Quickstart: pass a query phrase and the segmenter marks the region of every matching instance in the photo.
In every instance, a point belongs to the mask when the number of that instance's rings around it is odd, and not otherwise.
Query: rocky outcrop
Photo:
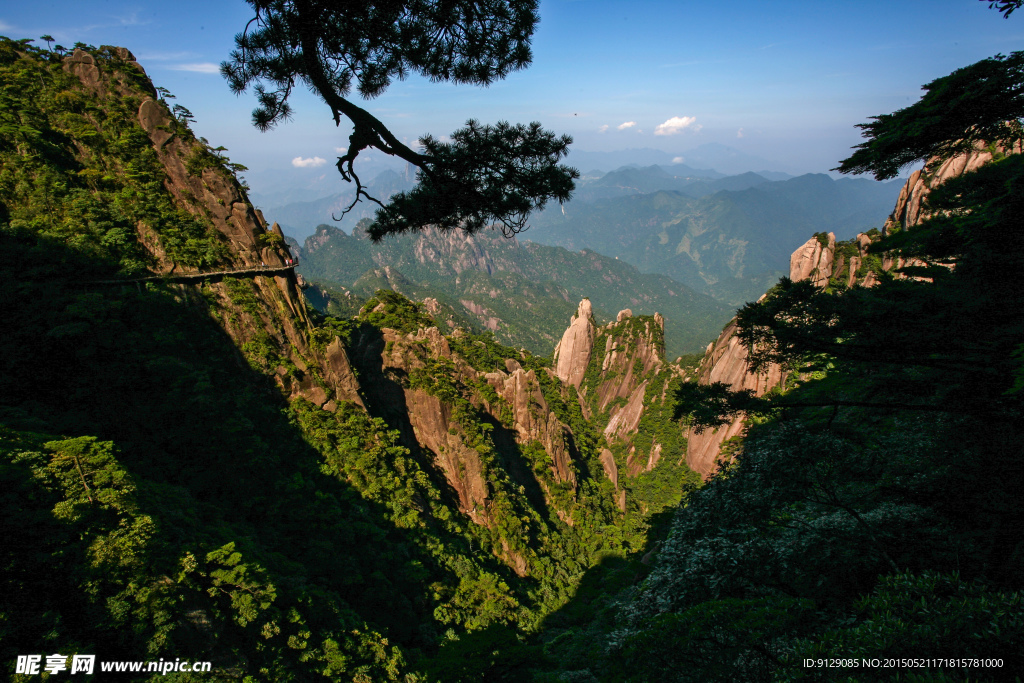
[[[151,98],[146,98],[141,104],[138,111],[138,120],[143,129],[148,133],[151,140],[156,148],[160,149],[174,135],[167,128],[172,119],[167,109]]]
[[[451,407],[421,389],[406,390],[405,400],[409,418],[419,445],[434,455],[434,461],[457,494],[460,510],[466,514],[477,524],[488,525],[490,521],[487,515],[490,493],[484,471],[484,465],[478,452],[465,444],[464,435],[458,424],[452,421]]]
[[[895,230],[905,230],[917,225],[930,215],[927,208],[927,197],[934,189],[948,180],[978,169],[993,158],[992,150],[978,142],[970,153],[958,155],[944,161],[930,160],[926,167],[912,173],[901,191],[894,210],[887,220],[882,230],[883,234],[889,234]],[[1004,154],[1021,153],[1021,142],[1009,146],[997,145],[994,149]]]
[[[485,374],[485,378],[497,391],[504,403],[512,408],[513,427],[517,443],[524,444],[534,441],[540,442],[552,460],[552,470],[556,481],[576,484],[576,472],[573,463],[572,431],[552,413],[542,392],[534,370],[525,371],[515,360],[509,359],[507,363],[508,373],[498,372]],[[483,402],[493,416],[500,411],[500,405],[493,406]]]
[[[606,476],[612,483],[614,487],[618,490],[618,468],[613,455],[609,449],[603,449],[599,458]]]
[[[577,471],[573,463],[575,448],[571,430],[557,418],[548,405],[534,370],[525,370],[515,359],[507,359],[505,371],[480,373],[451,349],[447,340],[435,326],[405,334],[387,328],[382,331],[383,346],[362,349],[380,360],[363,358],[362,363],[378,364],[382,379],[390,377],[408,377],[426,366],[429,359],[449,361],[454,371],[453,379],[468,391],[471,403],[489,417],[494,428],[493,443],[498,450],[538,442],[551,459],[551,475],[555,482],[577,486]],[[423,389],[403,386],[397,395],[376,395],[376,402],[397,405],[411,432],[409,446],[429,454],[457,495],[459,508],[475,522],[484,525],[492,523],[488,512],[492,494],[486,475],[486,466],[477,450],[466,444],[464,431],[453,415],[453,407]],[[489,395],[473,389],[484,381],[496,391]],[[531,471],[512,472],[513,477],[535,477]],[[508,460],[514,460],[516,455],[508,452]]]
[[[78,77],[81,82],[88,88],[94,88],[100,85],[101,80],[100,76],[100,72],[95,60],[94,56],[83,50],[76,48],[71,54],[64,58],[64,69],[70,73]]]
[[[595,414],[608,411],[609,419],[603,431],[606,437],[623,439],[636,430],[643,413],[645,392],[648,378],[662,370],[664,363],[664,318],[658,314],[634,318],[628,309],[619,313],[617,321],[600,328],[595,343],[601,347],[600,368],[595,381],[582,388],[583,405]]]
[[[834,233],[828,233],[827,236],[814,236],[792,253],[790,261],[790,279],[797,281],[809,279],[816,285],[823,286],[828,280],[832,273],[833,258],[836,239]]]
[[[336,337],[327,347],[325,355],[325,379],[333,389],[336,400],[349,401],[365,408],[365,405],[359,393],[359,383],[353,372],[350,361],[340,338]]]
[[[554,350],[553,362],[556,376],[564,382],[578,388],[582,382],[594,348],[595,326],[592,319],[592,307],[589,299],[584,298],[580,303],[576,314]]]
[[[912,173],[901,191],[894,210],[885,223],[882,229],[883,236],[902,230],[912,229],[930,216],[927,204],[927,197],[936,188],[948,180],[975,170],[993,159],[993,150],[1003,154],[1018,154],[1022,152],[1022,143],[1019,141],[1011,145],[998,144],[991,149],[979,142],[970,153],[958,155],[944,161],[930,160],[925,168]],[[886,256],[883,263],[885,269],[901,268],[908,265],[920,265],[920,262],[911,263]]]
[[[633,457],[636,450],[632,445],[644,414],[652,403],[665,404],[667,378],[673,371],[664,360],[664,318],[660,315],[634,317],[628,308],[619,312],[614,322],[595,328],[583,324],[584,316],[577,314],[556,350],[557,374],[567,384],[577,387],[581,407],[585,416],[591,419],[607,419],[603,424],[598,424],[609,444],[619,452],[628,452],[625,475],[632,477],[654,468],[661,454],[661,444],[654,443],[651,448],[652,458],[646,452],[640,462]],[[615,484],[618,506],[625,510],[625,490],[618,485],[622,472],[611,450],[605,448],[600,457],[605,475]],[[580,303],[580,310],[589,314],[589,300]],[[650,397],[652,381],[660,388]],[[566,354],[565,349],[579,348],[583,350]],[[573,364],[563,361],[567,356],[577,360]],[[573,345],[576,339],[582,339],[584,343]]]
[[[880,235],[877,230],[859,234],[850,242],[837,244],[833,233],[815,235],[792,254],[789,278],[795,281],[809,279],[818,286],[825,287],[837,281],[848,287],[857,286],[871,287],[878,283],[878,275],[873,268],[866,267],[869,257],[869,248],[873,240],[896,231],[911,229],[929,216],[927,201],[928,194],[947,180],[975,170],[992,159],[992,151],[979,143],[973,151],[941,162],[933,160],[922,170],[915,171],[903,187],[894,210],[887,220]],[[735,319],[708,348],[701,366],[699,381],[703,383],[724,382],[734,390],[751,389],[759,396],[785,380],[784,374],[774,365],[761,375],[750,374],[746,351],[735,336]],[[715,471],[721,443],[743,432],[743,419],[739,418],[716,430],[708,430],[700,434],[688,432],[687,462],[705,478]],[[881,261],[881,271],[914,264],[886,256]],[[1021,153],[1020,142],[1012,147],[997,146],[997,150],[1005,154]]]
[[[721,382],[727,384],[732,391],[751,390],[760,396],[784,381],[784,374],[778,366],[772,365],[764,374],[751,373],[746,349],[736,336],[737,327],[735,318],[722,332],[718,339],[709,346],[700,367],[698,381],[702,384]],[[721,444],[728,439],[740,434],[744,429],[743,418],[737,418],[728,424],[713,430],[709,429],[697,434],[692,428],[687,433],[687,447],[686,460],[691,468],[705,478],[711,475],[716,469]]]

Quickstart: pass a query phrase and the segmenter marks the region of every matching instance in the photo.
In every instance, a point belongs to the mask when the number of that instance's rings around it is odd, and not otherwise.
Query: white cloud
[[[303,158],[301,156],[293,158],[291,162],[294,167],[301,168],[317,167],[326,163],[326,160],[317,156],[310,158]]]
[[[744,136],[744,130],[742,127],[738,129],[736,136],[738,138],[743,138]]]
[[[602,133],[606,132],[609,128],[609,125],[606,124],[601,126],[598,130],[598,132]]]
[[[617,126],[617,130],[624,130],[635,126],[638,124],[634,121],[627,121]]]
[[[681,164],[685,162],[685,158],[681,156],[677,156],[672,159],[672,163],[675,164]]]
[[[347,152],[347,147],[336,147],[335,150],[337,153],[344,154]]]
[[[16,28],[12,25],[0,20],[0,31],[11,31]]]
[[[214,63],[205,62],[203,63],[190,63],[175,65],[168,67],[172,70],[193,72],[211,74],[218,74],[220,71],[219,65]]]
[[[657,126],[654,132],[655,135],[670,135],[677,134],[688,128],[695,132],[701,129],[701,125],[695,125],[696,117],[685,117],[673,117],[661,124]]]

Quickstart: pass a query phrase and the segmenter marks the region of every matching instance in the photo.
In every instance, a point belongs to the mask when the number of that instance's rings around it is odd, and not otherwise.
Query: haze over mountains
[[[883,224],[899,192],[901,182],[880,183],[864,179],[833,179],[824,174],[810,174],[774,182],[754,173],[710,179],[671,175],[661,166],[624,168],[580,185],[578,201],[549,209],[534,218],[528,237],[537,242],[574,249],[587,248],[631,262],[643,272],[660,272],[734,306],[756,298],[787,271],[789,255],[814,232],[834,232],[839,240]]]
[[[789,255],[813,232],[834,232],[840,240],[883,223],[899,192],[900,182],[880,183],[865,179],[834,179],[822,173],[793,177],[778,171],[745,172],[728,175],[711,168],[696,168],[658,150],[627,150],[620,153],[577,152],[570,162],[595,165],[595,169],[583,172],[572,201],[534,215],[529,230],[522,237],[530,241],[577,251],[588,249],[635,265],[643,273],[662,274],[733,307],[756,298],[787,271]],[[355,191],[346,187],[346,191],[311,201],[294,202],[265,210],[267,216],[279,222],[287,235],[302,243],[320,224],[337,225],[335,221],[350,204]],[[770,162],[745,155],[722,145],[703,145],[687,157],[726,165],[728,169]],[[385,170],[368,183],[371,193],[381,200],[412,187],[415,178],[409,168],[400,172]],[[376,205],[363,201],[345,216],[343,228],[373,215]],[[599,168],[629,158],[660,162],[648,166],[624,165],[606,173]]]
[[[598,321],[614,320],[618,312],[627,308],[637,315],[663,314],[666,351],[669,357],[701,351],[733,313],[728,307],[662,274],[642,274],[629,263],[588,250],[578,251],[503,238],[498,233],[484,232],[469,236],[430,230],[373,244],[361,228],[350,235],[324,224],[305,242],[299,271],[335,298],[336,311],[312,289],[307,292],[313,302],[335,314],[352,314],[346,310],[346,299],[357,307],[378,289],[393,289],[419,301],[429,297],[439,302],[435,318],[452,326],[491,331],[499,342],[541,355],[550,354],[581,299],[590,298]]]
[[[629,149],[607,152],[600,152],[571,150],[567,160],[572,165],[581,170],[599,169],[607,172],[629,165],[647,166],[654,165],[676,166],[685,169],[703,169],[719,176],[740,174],[749,171],[761,171],[772,168],[776,172],[783,168],[782,164],[743,152],[719,143],[708,143],[677,153],[671,153],[651,148]]]

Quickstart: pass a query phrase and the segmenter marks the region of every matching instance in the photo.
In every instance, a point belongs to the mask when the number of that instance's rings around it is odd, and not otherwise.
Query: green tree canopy
[[[470,233],[496,222],[507,236],[523,230],[530,211],[543,208],[549,200],[567,201],[579,172],[557,162],[566,155],[571,138],[543,130],[539,123],[482,125],[471,119],[446,142],[424,135],[419,152],[402,143],[382,122],[350,99],[353,89],[365,100],[381,95],[393,82],[415,73],[435,81],[486,86],[531,63],[530,39],[538,20],[536,0],[390,0],[344,3],[327,0],[247,0],[256,13],[236,40],[237,48],[220,68],[233,91],[240,94],[252,86],[259,101],[252,120],[260,130],[268,130],[291,115],[290,97],[297,84],[306,86],[329,106],[337,126],[345,119],[353,126],[348,149],[336,164],[344,180],[357,183],[354,203],[366,199],[381,205],[370,233],[377,240],[388,234],[417,230],[432,224],[444,229],[462,228]],[[369,147],[404,160],[418,168],[418,184],[412,191],[394,196],[386,206],[369,194],[353,168],[354,160]]]
[[[1020,227],[1024,170],[1024,155],[1002,153],[1021,139],[1020,117],[1024,116],[1024,51],[1006,57],[999,55],[958,70],[925,86],[927,93],[917,104],[861,125],[868,139],[838,169],[848,173],[872,172],[877,178],[890,177],[906,164],[925,159],[931,163],[985,144],[993,153],[993,162],[942,184],[926,197],[929,218],[907,230],[894,230],[870,246],[871,253],[886,254],[909,265],[896,270],[909,278],[883,272],[877,287],[833,291],[785,278],[760,301],[738,311],[738,338],[747,347],[752,370],[761,372],[774,363],[805,374],[826,371],[837,384],[863,386],[877,380],[877,390],[836,392],[821,396],[779,394],[759,399],[718,386],[692,387],[679,394],[680,411],[696,427],[714,427],[738,413],[763,414],[785,408],[820,406],[873,408],[918,414],[926,411],[1004,420],[1021,409],[1021,395],[1014,378],[1023,377],[1020,342],[1024,329],[1018,307],[1024,296],[1024,241]]]
[[[984,2],[989,2],[989,7],[997,10],[1004,15],[1004,18],[1008,18],[1013,11],[1024,5],[1024,0],[996,0],[992,1],[988,0],[980,0]]]
[[[917,103],[892,113],[873,117],[871,122],[858,125],[867,141],[856,146],[857,151],[833,170],[856,174],[871,173],[879,180],[893,178],[902,169],[912,164],[934,158],[942,160],[969,150],[979,141],[988,142],[999,140],[1009,142],[1022,139],[1021,120],[1024,116],[1024,52],[1015,52],[1008,56],[997,55],[960,69],[923,86],[925,94]]]

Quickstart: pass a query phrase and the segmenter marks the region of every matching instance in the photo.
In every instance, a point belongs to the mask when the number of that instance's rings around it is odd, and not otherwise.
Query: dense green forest
[[[740,412],[749,416],[745,435],[724,445],[720,472],[702,488],[688,492],[652,572],[640,586],[627,586],[548,644],[564,654],[565,680],[651,681],[874,680],[937,681],[1020,680],[1024,634],[1024,544],[1022,538],[1024,351],[1024,241],[1021,221],[1024,157],[1020,155],[1019,98],[1011,114],[1005,110],[1019,88],[1024,52],[983,61],[928,84],[921,102],[864,126],[868,140],[841,168],[887,178],[915,159],[929,162],[918,178],[928,183],[953,158],[988,159],[988,164],[945,181],[928,195],[924,220],[915,226],[891,220],[869,251],[894,263],[875,287],[848,287],[834,280],[825,287],[784,279],[761,301],[738,312],[739,333],[755,371],[777,363],[794,374],[784,389],[759,397],[718,384],[679,387],[679,408],[696,428],[714,428]]]
[[[557,379],[549,359],[464,329],[442,336],[424,305],[382,288],[343,318],[306,310],[290,276],[225,277],[215,272],[253,257],[282,258],[282,237],[256,222],[230,160],[188,129],[188,110],[172,108],[123,49],[85,46],[69,57],[0,38],[0,282],[7,325],[0,339],[0,491],[4,536],[0,569],[0,658],[11,668],[18,654],[94,653],[104,660],[209,659],[213,673],[140,676],[137,680],[352,681],[637,681],[897,680],[910,681],[1015,680],[1024,669],[1023,425],[1024,421],[1024,162],[1019,94],[1024,52],[985,60],[928,84],[921,102],[863,125],[867,141],[839,168],[889,178],[911,161],[930,161],[919,178],[935,177],[942,162],[969,154],[988,162],[932,189],[920,224],[891,220],[870,247],[877,286],[781,281],[737,316],[752,367],[783,366],[791,381],[761,397],[692,381],[697,357],[666,363],[662,328],[652,316],[627,317],[597,329],[579,390]],[[705,484],[686,466],[684,428],[711,429],[742,412],[749,428],[723,447],[720,471]],[[618,436],[607,425],[628,396],[608,392],[628,376],[645,404],[635,432]],[[209,275],[200,285],[174,281],[182,271]],[[903,662],[890,668],[863,666],[864,659]],[[164,281],[134,282],[145,273],[161,273]]]
[[[101,660],[208,659],[213,674],[171,673],[165,680],[524,680],[535,667],[553,667],[536,639],[545,617],[567,605],[585,572],[602,561],[643,553],[681,493],[638,484],[627,509],[621,510],[596,458],[605,438],[583,416],[574,392],[548,373],[548,360],[497,344],[490,336],[463,335],[436,342],[450,351],[436,353],[422,334],[434,324],[421,305],[383,290],[348,320],[291,311],[288,290],[271,277],[233,278],[215,274],[245,257],[229,239],[222,204],[234,193],[245,198],[228,159],[189,131],[187,110],[172,112],[124,49],[84,46],[70,58],[4,38],[0,45],[0,239],[5,256],[0,271],[8,328],[1,340],[0,445],[5,539],[0,597],[0,656],[7,663],[29,653],[96,653]],[[395,395],[435,402],[447,419],[444,437],[479,493],[476,506],[466,510],[450,479],[412,431],[412,412],[394,411]],[[542,415],[569,459],[559,472],[542,443],[516,441],[510,419],[523,419],[485,377],[511,364],[525,371],[532,397],[525,414]],[[367,408],[339,396],[326,379],[332,347],[347,348]],[[279,257],[280,237],[256,226],[256,243],[264,258]],[[166,121],[146,134],[140,113],[157,101]],[[211,273],[200,286],[175,283],[178,269]],[[676,455],[658,476],[692,476]],[[132,283],[131,276],[154,272],[169,276],[164,282]],[[203,203],[185,182],[214,193]]]
[[[629,309],[638,314],[662,313],[666,320],[666,351],[670,358],[703,350],[732,314],[731,309],[667,276],[641,273],[630,264],[585,248],[580,253],[526,241],[509,241],[497,234],[479,233],[470,237],[455,237],[430,230],[373,244],[365,231],[370,219],[363,219],[349,235],[334,227],[323,225],[305,243],[300,273],[326,290],[336,292],[335,302],[341,312],[347,299],[356,305],[381,287],[397,289],[419,299],[431,297],[447,307],[456,323],[485,327],[489,321],[496,339],[507,345],[524,348],[543,356],[551,353],[581,297],[590,298],[601,321],[612,320],[620,310]]]

